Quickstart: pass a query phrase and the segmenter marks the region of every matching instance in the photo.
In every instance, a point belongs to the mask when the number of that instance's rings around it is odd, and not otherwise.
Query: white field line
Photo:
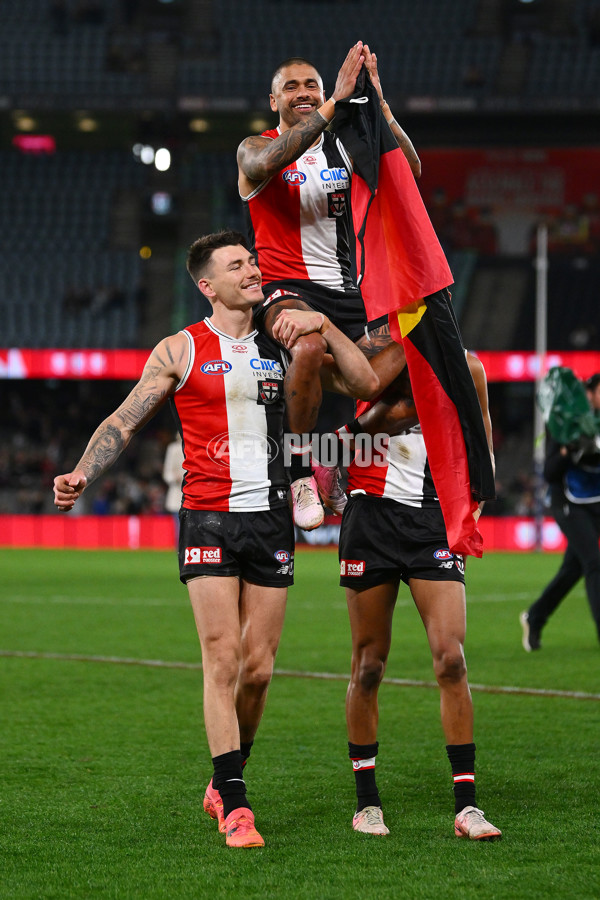
[[[0,649],[0,658],[14,658],[98,663],[170,669],[201,670],[202,664],[188,662],[77,654],[67,654],[32,651],[4,650]],[[470,683],[471,691],[483,693],[600,701],[600,694],[552,689],[541,689],[511,686],[496,686]],[[308,672],[291,670],[275,669],[274,675],[280,677],[301,678],[318,680],[349,681],[349,674],[323,672]],[[438,690],[437,682],[407,679],[383,678],[383,684],[401,687],[416,687]]]
[[[69,595],[53,595],[34,597],[27,595],[14,594],[6,597],[0,597],[0,603],[10,603],[28,605],[45,605],[49,604],[66,605],[98,605],[128,607],[146,606],[151,607],[176,607],[188,602],[187,594],[183,594],[178,598],[168,599],[153,597],[139,597],[119,598],[107,596],[84,596],[76,597]],[[535,591],[529,592],[513,592],[505,594],[496,593],[482,594],[467,596],[467,606],[478,603],[498,603],[514,601],[526,602],[537,596]],[[406,607],[413,606],[413,600],[409,597],[399,597],[396,603],[396,607]],[[335,609],[346,608],[344,599],[331,601],[331,607]],[[302,603],[302,609],[316,608],[318,604]],[[293,595],[289,602],[294,602]]]

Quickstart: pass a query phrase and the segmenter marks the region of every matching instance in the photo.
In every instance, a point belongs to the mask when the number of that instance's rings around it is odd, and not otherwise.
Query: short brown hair
[[[210,263],[214,251],[219,248],[240,245],[248,250],[246,238],[239,232],[231,230],[224,230],[202,236],[191,245],[187,253],[186,266],[191,277],[196,285],[205,272]]]

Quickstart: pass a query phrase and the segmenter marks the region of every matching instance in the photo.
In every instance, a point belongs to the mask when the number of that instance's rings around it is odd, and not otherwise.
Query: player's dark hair
[[[186,264],[189,274],[196,285],[205,272],[212,258],[213,252],[217,249],[224,247],[240,245],[248,249],[245,237],[239,232],[231,230],[224,230],[199,237],[190,247],[187,254]]]
[[[314,68],[321,79],[320,74],[316,66],[310,61],[305,58],[298,56],[294,56],[288,58],[281,62],[277,68],[274,71],[271,78],[271,92],[275,80],[280,74],[283,69],[293,65],[304,65]]]
[[[600,383],[600,372],[592,375],[585,381],[585,386],[587,391],[594,392]]]

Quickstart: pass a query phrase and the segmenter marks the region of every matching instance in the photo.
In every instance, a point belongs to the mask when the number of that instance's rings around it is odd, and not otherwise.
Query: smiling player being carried
[[[283,309],[316,309],[324,314],[369,357],[376,374],[389,382],[388,367],[401,368],[405,357],[401,346],[391,341],[387,317],[371,324],[367,334],[367,318],[359,289],[352,278],[352,227],[350,205],[352,162],[340,140],[326,130],[335,115],[335,102],[352,94],[361,68],[365,66],[379,97],[383,113],[416,178],[420,175],[420,163],[411,141],[396,121],[383,95],[377,68],[377,56],[360,40],[350,49],[338,73],[332,96],[326,101],[322,79],[314,65],[302,57],[291,57],[280,64],[272,76],[270,99],[271,109],[279,114],[279,126],[243,140],[238,149],[238,183],[246,214],[250,241],[263,275],[266,300],[254,313],[258,328],[272,335],[274,323]],[[325,349],[321,335],[313,333],[296,341],[285,382],[288,421],[291,431],[301,435],[313,431],[323,395],[318,374]],[[292,459],[294,521],[308,531],[324,521],[318,490],[331,510],[341,514],[346,498],[339,487],[337,469],[314,465],[316,481],[303,453]]]

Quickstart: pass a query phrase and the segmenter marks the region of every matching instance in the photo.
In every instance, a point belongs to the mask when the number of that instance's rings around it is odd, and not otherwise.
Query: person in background
[[[567,540],[567,547],[559,570],[534,603],[520,615],[523,648],[528,652],[541,649],[541,634],[549,618],[579,580],[584,577],[587,597],[599,641],[600,634],[600,443],[586,438],[573,446],[563,446],[547,435],[544,477],[549,486],[550,511]],[[587,397],[596,417],[600,417],[600,373],[594,373],[585,383]]]
[[[182,483],[184,475],[183,463],[184,459],[182,444],[180,436],[176,434],[173,441],[168,444],[165,454],[162,477],[168,488],[164,502],[165,510],[172,515],[174,522],[175,536],[177,545],[179,534],[179,513],[182,502]]]

